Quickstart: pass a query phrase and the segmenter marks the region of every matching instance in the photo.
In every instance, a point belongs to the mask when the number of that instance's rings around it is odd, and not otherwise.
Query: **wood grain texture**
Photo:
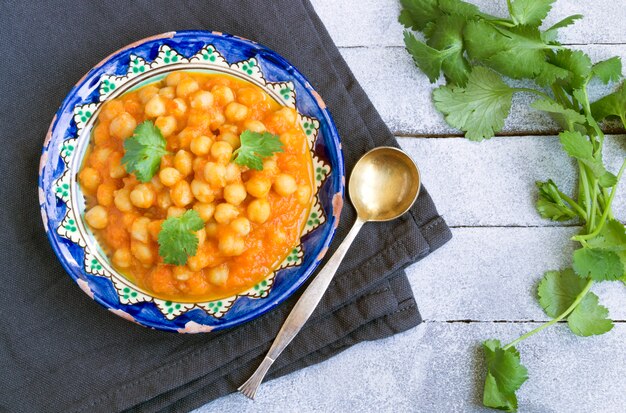
[[[402,27],[397,20],[400,8],[399,1],[393,0],[310,0],[338,47],[377,46],[403,46]],[[559,40],[565,44],[621,44],[626,42],[626,10],[620,0],[594,0],[590,2],[582,2],[578,0],[558,0],[545,22],[547,28],[563,18],[573,14],[582,14],[586,17],[574,25],[561,30]],[[506,0],[467,0],[471,3],[477,4],[484,12],[499,16],[506,16]]]

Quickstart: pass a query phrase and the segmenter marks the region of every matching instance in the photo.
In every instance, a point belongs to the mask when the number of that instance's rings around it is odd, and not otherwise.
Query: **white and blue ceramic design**
[[[108,57],[85,75],[66,97],[52,122],[45,140],[39,168],[39,196],[44,225],[53,249],[68,273],[85,293],[117,315],[147,327],[183,333],[207,332],[227,328],[250,320],[272,309],[298,289],[313,272],[326,252],[335,232],[343,202],[345,178],[341,146],[337,131],[323,101],[300,72],[275,52],[249,40],[223,33],[200,31],[184,31],[161,34],[132,44]],[[317,191],[311,206],[309,218],[302,233],[301,241],[277,269],[252,288],[236,295],[208,302],[171,302],[151,296],[114,270],[89,229],[83,222],[85,202],[76,178],[89,142],[91,130],[102,104],[107,100],[161,78],[173,70],[186,70],[230,74],[258,85],[281,104],[297,109],[302,128],[307,136],[312,157]]]

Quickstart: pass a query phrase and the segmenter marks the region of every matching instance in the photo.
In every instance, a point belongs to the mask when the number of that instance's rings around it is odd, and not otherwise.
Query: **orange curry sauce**
[[[143,290],[159,298],[180,301],[214,300],[238,293],[252,287],[276,268],[297,244],[308,214],[314,187],[312,161],[306,139],[293,109],[283,107],[256,85],[227,75],[180,72],[171,73],[161,81],[147,85],[107,102],[99,113],[78,179],[86,199],[86,221],[116,269]],[[121,164],[124,140],[130,138],[135,126],[150,119],[163,131],[169,153],[161,159],[160,169],[150,182],[143,184],[133,175],[127,173]],[[184,266],[164,265],[157,241],[161,223],[170,216],[179,216],[189,209],[197,209],[206,225],[198,234],[200,244],[196,255]],[[240,133],[247,129],[259,132],[264,130],[280,136],[284,151],[264,160],[264,170],[256,171],[232,163],[228,151],[238,148]],[[245,189],[243,201],[224,209],[235,216],[215,213],[219,205],[228,203],[225,197],[228,185]],[[248,206],[257,199],[269,202],[269,216],[263,223]],[[179,170],[180,178],[176,184],[159,179],[164,168]],[[252,183],[271,182],[271,189],[263,195]],[[208,162],[227,175],[223,179],[213,176]],[[276,182],[283,178],[291,185],[284,189]],[[238,217],[238,226],[232,223]]]

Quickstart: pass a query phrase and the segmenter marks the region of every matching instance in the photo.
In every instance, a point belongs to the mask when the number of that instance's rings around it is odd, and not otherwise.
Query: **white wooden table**
[[[544,271],[569,266],[574,245],[568,240],[579,228],[542,220],[533,209],[534,181],[552,178],[568,192],[575,182],[574,166],[564,155],[555,136],[558,127],[548,118],[530,109],[524,97],[517,98],[502,136],[479,144],[459,138],[459,133],[446,125],[431,103],[432,84],[416,68],[402,46],[402,28],[397,22],[399,6],[396,0],[312,0],[315,7],[351,69],[402,146],[419,165],[425,182],[438,208],[452,228],[454,238],[440,250],[407,270],[424,322],[415,329],[384,340],[360,344],[326,362],[264,384],[254,403],[235,393],[206,405],[196,412],[224,411],[295,412],[389,412],[489,412],[481,404],[484,371],[480,342],[495,337],[507,342],[547,320],[535,297],[536,285]],[[522,343],[519,348],[530,377],[519,393],[520,412],[626,412],[626,289],[621,283],[594,286],[594,290],[609,309],[616,326],[607,335],[579,339],[562,323]],[[596,60],[618,55],[626,62],[626,5],[624,0],[595,0],[591,2],[557,0],[548,22],[553,23],[570,14],[584,13],[585,19],[561,32],[561,42],[589,53]],[[615,172],[626,155],[626,135],[612,135],[608,139],[604,157]],[[626,220],[626,185],[623,181],[614,203],[617,218]],[[473,0],[491,14],[504,14],[505,0]]]

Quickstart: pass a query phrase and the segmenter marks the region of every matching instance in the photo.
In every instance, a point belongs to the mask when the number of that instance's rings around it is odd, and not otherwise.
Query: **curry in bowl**
[[[182,302],[219,299],[249,289],[277,267],[300,241],[300,237],[308,216],[314,190],[313,164],[305,135],[294,109],[282,106],[255,84],[225,74],[173,71],[162,79],[126,93],[105,103],[98,116],[78,178],[86,203],[85,220],[115,269],[137,286],[155,297]]]

